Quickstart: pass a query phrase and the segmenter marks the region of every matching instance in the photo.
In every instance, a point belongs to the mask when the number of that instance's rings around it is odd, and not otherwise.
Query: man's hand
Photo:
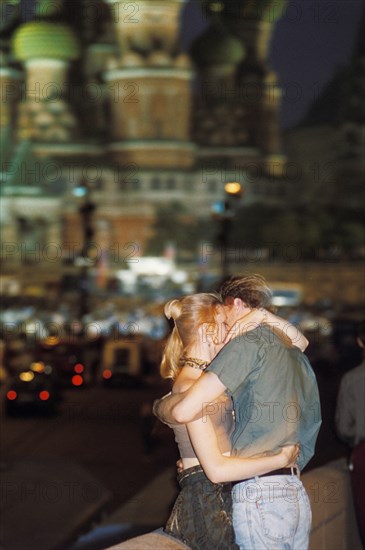
[[[295,466],[296,463],[300,453],[300,444],[291,444],[293,445],[288,445],[283,447],[280,452],[285,462],[284,467],[290,467]]]

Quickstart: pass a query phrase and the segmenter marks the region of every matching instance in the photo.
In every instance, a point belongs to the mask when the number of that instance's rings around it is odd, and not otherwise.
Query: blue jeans
[[[300,480],[294,475],[275,475],[273,476],[258,477],[238,483],[232,488],[233,510],[233,524],[237,544],[241,550],[307,550],[308,548],[311,525],[311,512],[309,498]]]

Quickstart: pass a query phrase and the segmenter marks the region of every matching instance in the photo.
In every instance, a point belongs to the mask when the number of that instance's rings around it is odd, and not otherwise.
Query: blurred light
[[[223,214],[225,211],[225,205],[224,201],[217,201],[213,204],[212,209],[213,214]]]
[[[44,369],[45,374],[47,374],[47,375],[51,373],[53,369],[52,368],[50,365],[46,365]]]
[[[83,383],[83,377],[81,375],[77,374],[72,377],[72,384],[75,386],[81,386]]]
[[[209,10],[215,13],[219,13],[219,12],[223,11],[224,7],[224,6],[223,2],[215,1],[217,2],[212,2],[209,6]]]
[[[76,186],[78,187],[74,187],[73,192],[72,190],[74,196],[77,197],[84,197],[87,193],[87,188],[84,186]]]
[[[9,390],[7,393],[7,399],[11,400],[11,401],[16,399],[17,398],[17,394],[16,391],[12,390]]]
[[[237,195],[241,194],[242,190],[241,184],[237,182],[227,182],[224,187],[225,190],[227,194],[236,195]]]
[[[77,374],[81,374],[85,369],[83,364],[79,363],[78,363],[74,366],[74,370]]]
[[[48,391],[44,390],[39,393],[39,398],[43,401],[45,401],[49,399],[50,397],[50,395]]]
[[[53,346],[57,345],[60,341],[59,337],[55,336],[50,336],[45,339],[44,343],[49,346]]]
[[[44,363],[42,362],[35,362],[31,364],[31,370],[35,372],[41,373],[44,372],[45,368],[44,367]]]
[[[104,379],[106,380],[111,378],[112,376],[112,371],[109,369],[105,369],[102,374]]]
[[[34,373],[31,371],[26,371],[28,372],[23,372],[19,374],[19,379],[24,382],[29,382],[33,380],[34,378]]]

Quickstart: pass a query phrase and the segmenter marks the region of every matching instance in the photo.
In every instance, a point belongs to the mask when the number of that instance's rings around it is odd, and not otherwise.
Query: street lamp
[[[242,193],[242,187],[240,183],[238,182],[227,182],[224,187],[224,189],[228,197],[233,197],[237,198],[241,197]]]
[[[220,248],[222,261],[221,268],[221,275],[223,280],[230,275],[228,253],[232,228],[233,220],[236,214],[237,208],[240,199],[243,193],[243,186],[238,182],[227,182],[224,186],[224,201],[218,201],[213,207],[213,217],[219,222],[219,229],[217,237],[217,242]]]
[[[93,250],[92,245],[94,244],[92,240],[94,236],[94,232],[93,217],[96,206],[91,197],[91,191],[88,182],[82,180],[77,187],[76,185],[73,194],[81,199],[81,203],[78,209],[80,215],[83,235],[82,249],[81,253],[80,278],[80,282],[79,286],[80,296],[79,311],[80,319],[89,312],[89,300],[90,290],[89,269],[90,265],[94,263],[94,259],[90,256]]]

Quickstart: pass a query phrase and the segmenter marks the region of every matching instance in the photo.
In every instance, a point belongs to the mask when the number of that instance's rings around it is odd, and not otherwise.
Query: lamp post
[[[217,238],[217,242],[221,252],[221,276],[223,280],[230,275],[228,252],[232,229],[233,220],[235,216],[239,200],[243,192],[243,186],[238,182],[227,182],[224,187],[224,200],[215,204],[213,208],[213,217],[219,222],[219,228]]]
[[[93,217],[96,206],[91,197],[91,191],[87,182],[81,181],[79,185],[74,190],[74,195],[81,198],[81,203],[78,209],[81,221],[83,238],[81,254],[81,262],[79,280],[80,301],[79,302],[79,315],[81,320],[89,311],[90,282],[89,277],[89,269],[93,262],[93,258],[90,255],[92,240],[94,236],[94,232]]]

